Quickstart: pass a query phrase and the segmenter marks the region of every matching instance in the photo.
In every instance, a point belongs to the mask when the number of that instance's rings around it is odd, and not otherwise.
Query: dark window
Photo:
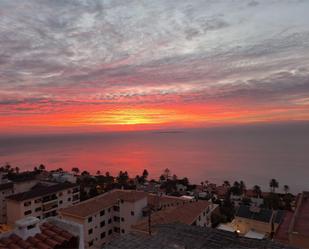
[[[93,233],[93,229],[92,228],[88,230],[88,234],[92,234]]]
[[[112,223],[112,219],[111,218],[108,220],[108,224],[111,224]]]
[[[123,229],[120,231],[123,233],[125,233],[125,230]]]
[[[108,232],[109,235],[111,235],[113,231],[112,230],[111,228]]]
[[[30,206],[31,205],[31,201],[26,201],[28,202],[24,202],[24,206]]]
[[[27,225],[27,230],[31,230],[29,229],[35,228],[35,225],[29,225],[28,227]]]
[[[105,210],[103,210],[100,212],[100,216],[106,215],[105,214]]]
[[[105,221],[101,221],[100,226],[100,227],[104,227],[105,225]]]
[[[116,233],[120,233],[120,228],[118,227],[114,227],[114,232]]]
[[[106,233],[104,232],[102,232],[100,236],[102,240],[106,235]]]
[[[124,218],[122,216],[121,221],[124,222]]]
[[[111,209],[112,208],[108,208],[108,212],[110,213]]]
[[[93,245],[93,241],[91,241],[88,243],[89,247],[91,247]]]
[[[113,209],[115,211],[119,211],[120,210],[119,206],[114,206]]]
[[[39,207],[35,209],[35,212],[41,211],[42,209],[43,208]]]
[[[26,212],[25,210],[24,215],[28,215],[32,213],[32,211],[30,210],[27,211]]]
[[[92,222],[92,217],[89,217],[88,219],[88,223]]]
[[[60,199],[59,204],[62,204],[64,202],[61,200]]]
[[[131,211],[131,216],[134,216],[134,211]]]
[[[71,198],[68,198],[68,201],[71,201]]]
[[[114,221],[116,222],[120,222],[120,218],[116,216],[114,216]]]

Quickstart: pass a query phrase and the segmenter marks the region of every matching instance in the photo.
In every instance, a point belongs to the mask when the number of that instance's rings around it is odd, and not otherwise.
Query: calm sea
[[[132,177],[141,173],[144,168],[148,169],[151,177],[158,177],[165,168],[169,168],[172,173],[180,177],[188,176],[191,182],[198,183],[205,180],[220,183],[224,180],[244,180],[248,187],[257,184],[262,186],[264,190],[268,190],[268,183],[271,178],[275,178],[279,181],[281,190],[284,184],[289,185],[292,192],[309,189],[309,126],[306,122],[299,124],[273,125],[264,125],[245,127],[238,127],[186,130],[175,132],[140,132],[89,134],[18,136],[0,136],[0,164],[8,162],[13,166],[19,166],[24,171],[42,163],[46,165],[49,170],[60,167],[69,170],[73,167],[78,167],[82,170],[87,170],[93,173],[99,170],[103,173],[107,171],[115,174],[121,170],[127,170]]]

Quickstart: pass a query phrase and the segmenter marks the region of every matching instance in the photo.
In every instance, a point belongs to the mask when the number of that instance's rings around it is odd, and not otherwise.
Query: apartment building
[[[60,183],[62,184],[46,185],[40,185],[28,191],[12,195],[6,198],[7,202],[7,224],[14,224],[16,220],[21,219],[25,217],[32,216],[42,219],[53,216],[57,215],[59,209],[71,206],[78,203],[80,199],[79,185],[68,183]]]
[[[183,224],[204,227],[211,227],[211,215],[216,209],[219,205],[203,200],[188,202],[184,202],[172,207],[163,209],[161,210],[150,214],[150,217],[146,217],[142,219],[132,226],[132,230],[137,232],[148,233],[152,234],[157,232],[158,225],[178,223]]]
[[[19,179],[17,179],[13,182],[6,179],[2,179],[3,176],[1,176],[0,193],[0,223],[3,223],[2,224],[7,222],[7,209],[6,198],[11,195],[30,190],[31,188],[35,186],[38,182],[34,177],[23,177]]]
[[[105,244],[116,238],[122,234],[125,234],[131,231],[131,225],[135,223],[142,218],[144,209],[147,205],[147,193],[141,191],[125,190],[114,190],[83,202],[71,207],[65,208],[60,210],[60,216],[61,218],[82,224],[84,228],[84,234],[85,248],[100,248]]]

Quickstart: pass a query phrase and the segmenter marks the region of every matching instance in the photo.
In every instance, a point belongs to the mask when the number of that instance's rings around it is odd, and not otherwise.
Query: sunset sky
[[[38,0],[24,1],[0,0],[0,133],[25,133],[71,131],[163,129],[266,122],[309,121],[309,1],[287,0],[244,1],[166,0],[104,0],[100,1],[90,0]]]

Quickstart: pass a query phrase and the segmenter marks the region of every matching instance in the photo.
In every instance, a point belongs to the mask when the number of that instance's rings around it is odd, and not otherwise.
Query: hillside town
[[[80,249],[163,248],[275,248],[309,248],[309,191],[293,195],[286,184],[282,188],[276,179],[270,179],[268,192],[264,192],[260,186],[246,187],[245,181],[236,181],[232,183],[225,181],[220,185],[206,181],[196,184],[191,183],[188,178],[179,178],[168,169],[165,169],[159,179],[150,179],[146,169],[134,178],[130,178],[128,172],[121,170],[116,177],[107,172],[103,174],[99,171],[94,175],[75,167],[69,173],[61,168],[49,171],[42,164],[29,171],[21,172],[19,168],[6,164],[0,168],[0,223],[0,249],[28,249],[32,248],[45,249],[76,248]]]

